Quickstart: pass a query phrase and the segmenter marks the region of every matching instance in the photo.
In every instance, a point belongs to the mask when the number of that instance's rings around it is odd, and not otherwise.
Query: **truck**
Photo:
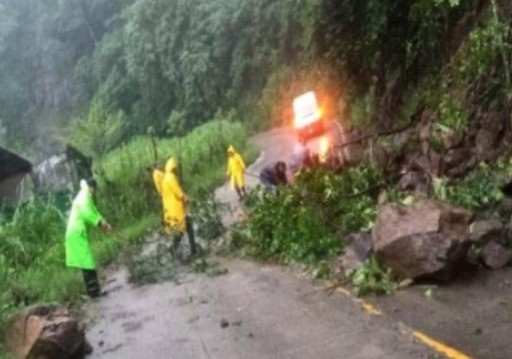
[[[293,102],[294,126],[297,131],[299,138],[307,141],[312,138],[324,133],[326,129],[325,122],[322,111],[318,105],[318,102],[315,93],[311,91],[296,97]]]
[[[359,162],[363,151],[360,144],[356,143],[346,146],[345,143],[350,143],[353,139],[359,137],[357,131],[345,132],[339,122],[334,120],[328,120],[319,105],[315,93],[311,91],[298,96],[293,101],[294,125],[300,143],[306,146],[311,156],[321,163],[326,163],[330,169],[340,170],[346,164]],[[299,144],[296,149],[300,149]]]

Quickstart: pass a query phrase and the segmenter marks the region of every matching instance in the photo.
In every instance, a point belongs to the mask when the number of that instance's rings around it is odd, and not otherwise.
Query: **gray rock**
[[[393,271],[397,276],[403,279],[411,279],[428,276],[446,279],[458,263],[465,258],[470,245],[469,238],[469,224],[472,214],[467,211],[441,202],[429,200],[421,200],[408,207],[404,207],[394,204],[387,204],[380,207],[372,235],[375,252]]]
[[[422,193],[428,193],[428,180],[425,175],[417,171],[410,171],[404,174],[403,174],[399,181],[397,185],[398,189],[402,191],[414,191]]]
[[[364,154],[364,149],[360,142],[353,142],[361,137],[361,133],[357,129],[353,129],[350,131],[341,133],[342,138],[341,143],[352,143],[342,148],[343,155],[343,159],[344,163],[352,164],[356,164],[360,162],[363,158]]]
[[[500,135],[500,131],[494,131],[491,129],[485,128],[481,128],[477,133],[475,141],[475,145],[476,153],[479,159],[484,161],[488,161],[493,160],[496,156],[497,151],[496,146],[497,141]]]
[[[223,318],[222,320],[221,318],[220,327],[224,329],[229,327],[230,325],[229,321],[227,321],[227,320]]]
[[[484,245],[490,242],[490,241],[501,242],[505,240],[506,232],[504,226],[498,218],[492,218],[490,219],[473,222],[470,227],[470,239],[472,243]]]
[[[6,328],[5,335],[5,343],[6,347],[13,356],[18,359],[38,358],[53,359],[67,359],[82,358],[86,350],[92,350],[87,345],[83,328],[77,319],[72,317],[66,308],[53,305],[48,305],[44,306],[37,306],[29,308],[11,318]]]
[[[483,249],[481,254],[483,262],[489,267],[493,269],[497,269],[502,268],[509,264],[512,259],[512,251],[501,244],[491,241],[485,245]]]
[[[364,262],[369,258],[373,251],[373,244],[371,234],[367,233],[354,233],[346,237],[345,240],[346,245],[344,254],[341,258],[341,266],[344,272],[347,273],[357,269],[363,266]]]
[[[467,147],[459,147],[447,151],[447,153],[444,157],[443,160],[446,166],[446,174],[453,176],[465,173],[470,169],[474,167],[478,162],[478,158],[474,154],[471,148]]]
[[[443,143],[443,147],[447,150],[457,147],[461,142],[461,138],[454,129],[450,129],[449,130],[441,134],[441,138]]]
[[[373,244],[372,237],[371,233],[353,233],[346,237],[345,240],[347,247],[353,250],[356,255],[360,260],[364,260],[368,259],[372,252],[373,248]]]
[[[512,214],[512,198],[507,196],[505,196],[501,202],[500,202],[497,210],[501,216],[505,218],[509,218]]]

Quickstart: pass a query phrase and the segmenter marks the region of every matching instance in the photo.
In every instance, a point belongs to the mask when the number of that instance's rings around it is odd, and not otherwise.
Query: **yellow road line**
[[[335,291],[344,295],[350,298],[354,301],[362,305],[363,309],[365,309],[369,314],[374,315],[382,315],[382,312],[376,308],[371,304],[370,303],[358,298],[354,298],[351,292],[345,288],[341,287],[337,287]]]
[[[365,310],[370,314],[375,315],[382,315],[382,312],[378,310],[371,304],[364,301],[362,301],[362,305]]]
[[[439,353],[444,355],[449,359],[473,359],[473,358],[459,351],[454,348],[449,346],[434,339],[419,331],[411,329],[413,335],[417,340]],[[344,295],[350,298],[354,301],[361,304],[365,311],[372,315],[382,315],[383,313],[371,304],[361,299],[354,297],[350,291],[345,288],[338,286],[335,290],[336,292]],[[326,286],[334,286],[334,283],[330,282],[326,282]]]
[[[349,297],[352,297],[351,292],[346,289],[341,287],[337,287],[339,288],[336,288],[336,292],[343,294]]]
[[[472,359],[469,355],[464,354],[459,351],[440,342],[435,340],[432,338],[418,331],[413,331],[413,336],[421,342],[426,345],[430,347],[440,353],[444,354],[447,358],[452,359]]]

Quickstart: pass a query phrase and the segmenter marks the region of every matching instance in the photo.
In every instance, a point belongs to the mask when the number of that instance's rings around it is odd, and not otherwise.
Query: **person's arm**
[[[228,161],[226,176],[228,176],[228,178],[231,174],[232,170],[231,169],[232,165],[232,161],[231,157]]]
[[[174,195],[178,200],[186,202],[187,201],[187,197],[184,193],[179,182],[176,177],[174,178],[173,179],[171,185],[171,189]]]
[[[164,176],[163,172],[158,170],[155,170],[153,174],[153,178],[156,189],[159,195],[160,194],[161,196],[162,192],[162,184]]]
[[[104,220],[103,216],[98,211],[91,195],[87,194],[84,202],[81,208],[81,216],[86,223],[91,226],[101,226],[103,230],[107,231],[111,231],[111,227],[108,222]]]
[[[242,170],[243,172],[246,168],[246,166],[244,161],[241,155],[239,155],[237,156],[239,161],[240,167]]]

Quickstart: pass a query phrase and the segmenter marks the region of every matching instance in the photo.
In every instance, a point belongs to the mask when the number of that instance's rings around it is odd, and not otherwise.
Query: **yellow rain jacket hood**
[[[168,160],[165,169],[165,173],[162,184],[162,196],[164,211],[164,219],[166,227],[169,232],[176,229],[183,233],[185,232],[186,228],[184,194],[181,187],[178,179],[176,175],[173,171],[177,168],[177,164],[176,159],[172,158]]]
[[[233,154],[229,156],[227,168],[227,174],[230,178],[231,184],[231,189],[233,190],[244,187],[245,183],[244,178],[244,171],[246,167],[243,159],[240,154],[236,152],[233,146],[229,146],[228,150],[228,154]]]
[[[175,157],[171,157],[167,162],[165,167],[165,171],[166,173],[170,173],[171,172],[177,168],[177,161],[173,158]]]

